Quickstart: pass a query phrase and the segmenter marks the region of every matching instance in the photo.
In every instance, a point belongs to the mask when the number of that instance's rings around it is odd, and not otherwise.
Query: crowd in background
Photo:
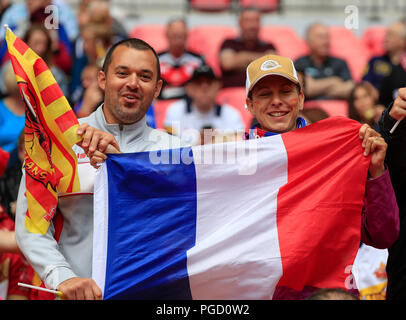
[[[248,130],[255,122],[245,108],[245,71],[248,63],[267,53],[280,54],[284,51],[270,39],[264,40],[261,36],[261,12],[253,7],[242,11],[237,18],[239,29],[237,34],[224,35],[217,47],[202,48],[200,52],[191,50],[192,34],[188,28],[187,18],[169,18],[164,26],[167,48],[157,50],[161,66],[161,77],[164,83],[160,96],[153,103],[147,115],[147,122],[152,127],[162,129],[179,136],[193,144],[205,143],[202,133],[203,129],[235,130]],[[103,93],[98,85],[97,76],[108,48],[120,40],[137,34],[132,30],[126,30],[121,22],[112,15],[107,0],[80,0],[77,10],[60,1],[54,3],[59,9],[59,24],[57,30],[45,27],[48,15],[44,8],[53,4],[52,0],[28,0],[15,4],[10,1],[0,1],[0,25],[6,24],[40,56],[44,59],[78,117],[86,117],[103,102]],[[301,114],[310,124],[334,115],[344,115],[375,128],[382,113],[396,97],[397,89],[406,85],[406,22],[394,21],[387,29],[383,44],[385,52],[381,55],[371,56],[359,79],[352,74],[349,61],[330,54],[331,36],[328,25],[316,22],[308,26],[305,35],[306,51],[294,60],[306,99],[305,107]],[[0,34],[0,148],[8,153],[7,165],[0,169],[0,228],[12,231],[16,200],[24,155],[24,141],[23,136],[25,107],[21,99],[8,56],[3,29]],[[18,253],[0,253],[0,287],[3,280],[8,279],[8,293],[0,298],[33,298],[32,291],[15,286],[17,282],[31,282],[35,275],[25,259]],[[142,40],[152,44],[156,41],[152,34]]]

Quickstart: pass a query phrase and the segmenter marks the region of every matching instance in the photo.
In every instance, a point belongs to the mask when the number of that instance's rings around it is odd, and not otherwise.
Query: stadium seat
[[[370,55],[370,57],[375,56],[383,55],[385,52],[384,43],[384,39],[386,34],[387,28],[386,26],[378,25],[376,26],[372,26],[365,28],[361,37],[361,41],[362,41],[369,51]]]
[[[193,51],[204,56],[206,63],[212,67],[215,73],[219,76],[221,75],[219,60],[219,50],[223,41],[227,38],[232,38],[237,36],[238,32],[236,28],[231,26],[225,25],[201,25],[193,28],[189,31],[188,40],[188,48]]]
[[[233,88],[227,88],[221,89],[216,99],[218,104],[222,104],[226,103],[235,108],[240,112],[242,119],[247,129],[249,129],[253,117],[249,111],[245,109],[246,91],[245,87],[235,87]]]
[[[191,9],[201,11],[212,12],[216,12],[228,10],[231,8],[231,0],[191,0],[189,1],[190,7]]]
[[[157,53],[161,52],[167,49],[168,43],[167,45],[167,40],[165,35],[166,27],[164,24],[160,25],[161,24],[146,24],[144,25],[140,25],[133,28],[130,33],[130,37],[137,38],[141,39],[145,41],[153,47]]]
[[[308,100],[310,101],[305,101],[304,105],[304,109],[317,108],[319,108],[323,110],[330,116],[343,116],[348,117],[348,102],[345,100]]]
[[[168,100],[161,100],[155,99],[153,103],[156,127],[158,129],[163,129],[163,125],[166,115],[167,110],[170,104],[178,100],[174,99]]]
[[[254,6],[263,12],[268,12],[275,11],[279,9],[279,0],[239,0],[239,7],[242,8]]]
[[[293,28],[286,26],[266,25],[261,28],[260,33],[260,37],[263,41],[270,42],[276,47],[277,54],[291,58],[293,60],[303,55],[307,54],[308,50],[307,46],[304,40],[298,36],[296,32]]]
[[[369,54],[368,50],[363,42],[350,30],[344,27],[338,26],[331,26],[330,29],[331,44],[330,53],[334,56],[340,57],[346,61],[351,72],[352,76],[355,81],[360,81],[362,76],[362,72],[367,63],[369,58]]]

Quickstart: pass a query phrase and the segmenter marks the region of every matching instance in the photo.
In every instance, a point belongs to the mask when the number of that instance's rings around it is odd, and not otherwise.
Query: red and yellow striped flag
[[[6,35],[8,50],[20,92],[26,106],[25,129],[25,157],[24,166],[26,174],[26,193],[28,208],[26,215],[25,226],[30,232],[45,234],[55,213],[58,200],[58,192],[74,192],[80,189],[79,181],[77,173],[77,159],[72,149],[73,145],[83,139],[76,134],[79,124],[77,118],[60,88],[46,64],[37,54],[7,28]]]

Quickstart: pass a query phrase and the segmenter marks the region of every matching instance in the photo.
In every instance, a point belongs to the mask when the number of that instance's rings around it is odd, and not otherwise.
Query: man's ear
[[[247,97],[246,100],[246,105],[248,109],[248,110],[255,118],[255,111],[253,107],[253,102],[251,98]]]
[[[159,95],[161,91],[163,83],[163,80],[159,79],[161,80],[158,80],[156,86],[154,96],[154,98],[157,98]]]
[[[105,91],[106,83],[106,76],[105,74],[101,69],[98,73],[98,83],[100,88],[104,91]]]
[[[305,98],[304,95],[303,90],[302,90],[299,95],[299,110],[303,110],[304,106],[304,102]]]

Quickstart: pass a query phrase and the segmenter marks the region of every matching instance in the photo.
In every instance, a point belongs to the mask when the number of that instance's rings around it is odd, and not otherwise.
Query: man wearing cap
[[[244,131],[244,124],[238,111],[234,108],[226,104],[220,105],[216,103],[215,99],[221,87],[221,83],[210,67],[206,65],[202,65],[195,70],[191,78],[186,85],[187,97],[170,105],[167,112],[164,126],[169,132],[182,137],[182,140],[195,145],[201,143],[201,138],[202,130],[207,129],[216,129],[220,131],[229,130],[233,132],[237,130]]]
[[[306,126],[306,121],[298,116],[299,112],[303,107],[304,96],[293,62],[288,58],[275,55],[266,55],[250,63],[247,68],[246,90],[247,94],[246,103],[248,109],[258,121],[258,125],[253,128],[247,138],[251,139],[284,133]],[[366,156],[371,153],[371,158],[362,214],[361,241],[366,244],[379,248],[389,248],[398,237],[399,229],[398,209],[393,189],[388,172],[385,168],[384,161],[387,145],[381,136],[367,125],[363,125],[359,133]],[[307,287],[300,293],[286,287],[278,287],[274,295],[274,299],[305,299],[315,288]]]

